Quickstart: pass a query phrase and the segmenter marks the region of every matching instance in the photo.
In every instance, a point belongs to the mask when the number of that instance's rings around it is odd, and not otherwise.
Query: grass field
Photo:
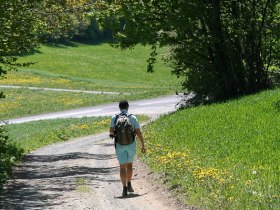
[[[147,140],[149,153],[143,158],[153,169],[163,174],[163,179],[172,189],[176,189],[179,194],[184,201],[202,209],[279,209],[280,203],[280,140],[279,136],[280,130],[280,89],[275,89],[228,102],[199,107],[183,110],[169,116],[165,116],[145,128],[145,136]]]
[[[6,98],[0,100],[0,120],[3,120],[30,115],[50,112],[114,102],[124,99],[133,100],[156,97],[161,95],[172,94],[177,90],[181,89],[180,80],[175,77],[171,72],[169,68],[165,67],[160,59],[155,68],[156,72],[152,74],[146,72],[146,60],[149,55],[149,48],[141,46],[139,46],[132,50],[123,51],[113,48],[108,44],[90,45],[75,43],[68,45],[64,45],[60,44],[41,47],[40,51],[32,55],[25,56],[20,59],[23,62],[34,62],[35,64],[21,70],[8,72],[7,79],[0,79],[0,85],[8,85],[57,88],[83,90],[88,90],[118,92],[118,95],[95,95],[75,93],[57,92],[33,90],[22,89],[18,90],[12,89],[0,88],[0,92],[2,91],[6,94]]]
[[[61,92],[40,90],[16,89],[3,89],[3,90],[7,98],[1,99],[0,108],[1,109],[0,116],[0,120],[5,120],[25,116],[58,111],[66,110],[74,108],[91,106],[115,102],[125,99],[132,100],[136,100],[156,96],[156,93],[155,95],[147,93],[123,94],[112,95],[106,94],[98,94],[76,93]]]
[[[39,52],[34,54],[23,57],[20,61],[34,62],[35,64],[28,67],[17,72],[9,72],[7,80],[0,80],[0,84],[21,85],[30,86],[67,88],[74,89],[82,89],[121,92],[154,92],[159,95],[163,95],[173,93],[180,88],[180,82],[175,75],[171,75],[171,70],[165,66],[160,58],[155,68],[156,72],[152,74],[146,72],[146,61],[149,56],[149,48],[141,46],[137,46],[134,50],[127,50],[123,51],[113,48],[108,44],[90,45],[75,43],[69,46],[64,45],[42,46]]]

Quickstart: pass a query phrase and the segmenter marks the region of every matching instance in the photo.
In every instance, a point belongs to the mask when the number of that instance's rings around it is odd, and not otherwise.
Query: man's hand
[[[114,134],[110,133],[109,136],[110,138],[114,138],[116,136]]]
[[[144,155],[146,153],[146,149],[145,146],[143,146],[141,147],[141,151]]]

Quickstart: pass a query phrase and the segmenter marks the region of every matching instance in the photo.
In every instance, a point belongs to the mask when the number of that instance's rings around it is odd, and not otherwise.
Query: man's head
[[[122,110],[128,110],[129,106],[128,101],[126,100],[122,100],[124,101],[120,101],[119,104],[119,109]]]

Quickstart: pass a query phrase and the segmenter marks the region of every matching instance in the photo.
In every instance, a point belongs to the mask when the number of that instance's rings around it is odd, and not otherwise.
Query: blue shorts
[[[135,154],[136,154],[136,139],[133,143],[128,145],[124,145],[116,144],[116,152],[117,158],[119,162],[120,166],[122,164],[131,163],[133,162]]]

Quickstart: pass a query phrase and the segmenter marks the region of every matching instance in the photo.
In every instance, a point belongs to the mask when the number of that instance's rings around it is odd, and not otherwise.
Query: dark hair
[[[120,101],[119,104],[119,108],[122,109],[128,109],[129,105],[127,100],[122,100],[124,101]]]

